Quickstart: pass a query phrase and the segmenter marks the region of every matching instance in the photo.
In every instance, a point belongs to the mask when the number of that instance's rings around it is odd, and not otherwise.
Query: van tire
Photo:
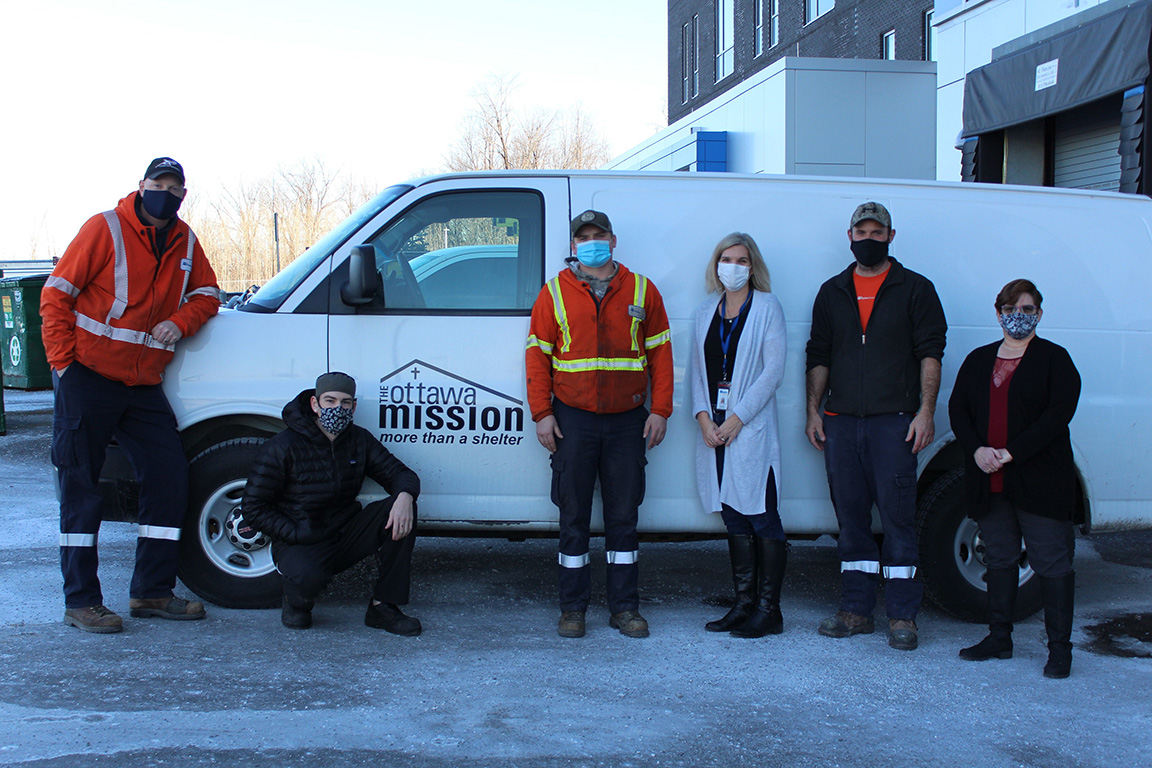
[[[984,578],[983,544],[979,539],[977,525],[967,515],[963,468],[954,468],[946,472],[933,482],[918,502],[916,528],[921,560],[919,569],[925,586],[925,596],[934,604],[949,614],[962,620],[981,623],[987,623],[987,596]],[[1021,558],[1020,581],[1015,620],[1020,620],[1037,612],[1042,606],[1039,579],[1027,563],[1026,552]]]
[[[282,595],[280,576],[272,562],[270,549],[265,540],[248,550],[231,542],[226,529],[231,512],[239,505],[249,469],[266,438],[244,437],[229,440],[210,447],[193,458],[189,464],[190,500],[181,535],[178,569],[180,580],[198,596],[218,606],[229,608],[264,608],[280,606]]]

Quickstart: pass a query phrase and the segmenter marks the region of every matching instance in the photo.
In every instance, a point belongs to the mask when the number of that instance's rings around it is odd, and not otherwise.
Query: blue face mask
[[[609,240],[590,240],[576,244],[576,257],[582,265],[592,268],[601,267],[608,263],[611,258],[611,250]]]
[[[151,216],[160,220],[167,220],[176,214],[182,203],[182,198],[170,193],[166,190],[145,189],[142,193],[142,201],[143,209]]]

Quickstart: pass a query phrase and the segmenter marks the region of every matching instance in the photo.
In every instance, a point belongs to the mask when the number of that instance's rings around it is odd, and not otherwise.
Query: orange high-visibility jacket
[[[164,368],[173,355],[175,345],[157,342],[150,332],[160,321],[171,320],[185,337],[191,336],[220,308],[215,274],[192,230],[184,221],[177,219],[169,229],[165,251],[158,261],[153,250],[155,228],[142,223],[135,211],[136,192],[119,201],[116,210],[97,215],[88,220],[57,263],[41,294],[42,334],[49,364],[58,371],[76,361],[105,377],[131,386],[159,384]]]
[[[598,307],[587,283],[581,281],[567,268],[543,287],[533,307],[526,353],[527,393],[533,420],[538,421],[552,413],[552,396],[573,407],[597,413],[622,413],[644,404],[651,378],[651,412],[668,418],[672,413],[673,371],[670,326],[659,290],[646,278],[620,265]]]

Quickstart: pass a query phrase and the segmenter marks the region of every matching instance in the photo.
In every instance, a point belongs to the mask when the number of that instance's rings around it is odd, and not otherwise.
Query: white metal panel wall
[[[1055,116],[1053,181],[1056,187],[1119,191],[1121,168],[1119,150],[1120,136],[1120,105],[1116,99],[1109,98]]]

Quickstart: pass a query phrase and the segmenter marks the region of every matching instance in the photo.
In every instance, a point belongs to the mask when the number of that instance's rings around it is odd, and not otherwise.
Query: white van
[[[955,615],[979,619],[983,586],[980,541],[961,504],[960,451],[949,430],[946,405],[958,365],[970,350],[999,337],[993,306],[997,290],[1011,278],[1034,279],[1046,298],[1041,334],[1068,348],[1083,376],[1083,396],[1071,431],[1079,471],[1084,530],[1148,527],[1152,520],[1152,473],[1144,477],[1142,461],[1152,453],[1152,401],[1143,394],[1152,360],[1152,305],[1144,296],[1152,253],[1152,201],[1138,196],[993,185],[733,175],[590,172],[496,172],[435,176],[388,188],[300,256],[237,309],[225,310],[180,347],[164,381],[191,460],[192,502],[182,540],[181,577],[192,590],[217,604],[240,607],[279,604],[279,582],[262,536],[242,541],[234,524],[247,468],[262,439],[282,429],[281,407],[325,370],[348,371],[361,385],[356,418],[422,476],[421,531],[523,537],[557,532],[557,511],[549,499],[550,473],[525,401],[524,354],[531,305],[545,280],[565,267],[571,215],[590,207],[608,212],[618,237],[617,260],[654,280],[664,297],[673,332],[676,407],[665,442],[650,453],[641,532],[685,537],[722,535],[720,516],[704,514],[696,495],[693,451],[699,434],[689,407],[686,373],[692,312],[705,295],[704,268],[715,242],[732,231],[748,231],[760,244],[788,321],[788,365],[779,401],[783,464],[781,516],[789,536],[812,538],[837,531],[821,455],[804,440],[804,356],[812,303],[820,283],[852,262],[846,235],[850,213],[862,200],[882,201],[894,216],[893,256],[934,280],[950,323],[934,445],[919,454],[922,570],[930,598]],[[1038,592],[1026,560],[1021,564],[1022,606],[1038,606]],[[383,491],[366,487],[366,499]]]

